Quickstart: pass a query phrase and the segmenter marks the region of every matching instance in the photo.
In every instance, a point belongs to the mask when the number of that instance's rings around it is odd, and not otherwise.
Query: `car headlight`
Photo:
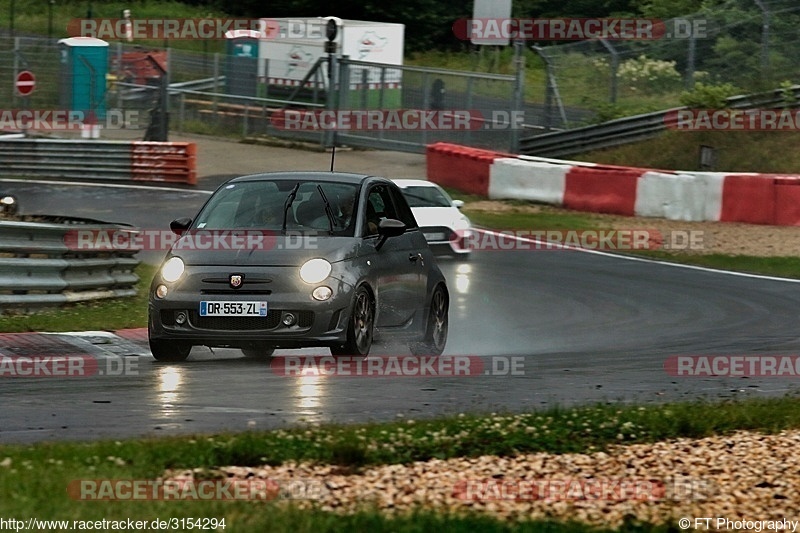
[[[467,218],[462,216],[461,218],[455,220],[453,226],[453,230],[463,230],[471,228],[471,221]]]
[[[327,260],[320,258],[316,258],[308,261],[301,266],[299,273],[300,276],[303,281],[310,284],[319,283],[328,277],[332,269],[331,265]]]
[[[172,257],[164,263],[161,269],[161,276],[164,281],[171,283],[177,281],[182,275],[184,273],[185,267],[183,260],[178,257]]]

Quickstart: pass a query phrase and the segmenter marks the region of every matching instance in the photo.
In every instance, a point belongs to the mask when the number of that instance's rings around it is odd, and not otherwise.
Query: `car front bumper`
[[[157,279],[150,288],[148,332],[151,339],[183,341],[193,344],[220,347],[246,347],[255,344],[264,344],[280,348],[295,348],[315,346],[329,346],[341,344],[346,341],[346,326],[352,307],[352,286],[337,279],[329,278],[318,284],[306,284],[297,278],[296,268],[280,267],[267,269],[250,267],[237,269],[245,278],[245,284],[237,291],[218,282],[229,275],[229,269],[222,267],[193,268],[189,276],[170,287],[167,296],[161,299],[155,297],[155,287],[161,283]],[[200,301],[239,302],[267,302],[267,316],[200,316]],[[320,302],[311,297],[312,289],[324,284],[334,291],[328,300]],[[248,278],[270,279],[264,283],[248,284]]]

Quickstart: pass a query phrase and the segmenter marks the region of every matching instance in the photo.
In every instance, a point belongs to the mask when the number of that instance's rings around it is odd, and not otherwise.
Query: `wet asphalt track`
[[[797,326],[800,313],[800,284],[722,274],[573,251],[478,252],[469,262],[441,261],[451,292],[451,323],[447,354],[480,356],[489,367],[493,356],[522,358],[523,375],[482,375],[466,377],[383,378],[363,377],[282,377],[266,363],[243,359],[238,351],[196,348],[185,364],[161,364],[148,357],[137,357],[138,375],[68,379],[24,378],[0,380],[0,442],[82,439],[272,428],[305,422],[347,422],[418,418],[469,411],[513,411],[590,402],[617,401],[658,402],[681,399],[779,395],[798,389],[798,378],[690,378],[670,376],[663,365],[671,355],[727,354],[800,354]],[[80,216],[124,222],[147,228],[165,227],[172,218],[193,213],[207,196],[193,192],[41,185],[1,182],[4,191],[17,195],[25,211]],[[407,354],[399,348],[381,344],[374,351],[379,354]],[[313,350],[277,354],[314,354]]]

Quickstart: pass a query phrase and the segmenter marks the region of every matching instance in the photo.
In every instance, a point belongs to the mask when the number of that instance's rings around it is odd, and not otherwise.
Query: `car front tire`
[[[433,356],[438,356],[443,353],[447,340],[449,325],[449,302],[447,294],[443,287],[439,285],[434,290],[431,300],[425,334],[421,342],[413,343],[408,346],[413,355],[420,356],[428,355]]]
[[[255,359],[267,359],[271,358],[275,351],[275,347],[264,345],[251,346],[253,347],[242,348],[241,350],[245,357]]]
[[[149,344],[152,355],[156,360],[166,362],[178,362],[186,360],[191,350],[192,345],[178,341],[157,340],[149,339]]]
[[[373,339],[375,312],[375,306],[371,294],[365,287],[361,286],[356,291],[353,308],[346,332],[347,338],[346,343],[340,346],[333,346],[329,349],[333,355],[348,355],[365,356],[369,353]]]

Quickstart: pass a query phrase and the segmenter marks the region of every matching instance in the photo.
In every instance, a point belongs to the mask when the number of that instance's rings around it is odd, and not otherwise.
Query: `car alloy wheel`
[[[369,353],[373,339],[374,319],[374,303],[369,292],[365,287],[362,286],[357,289],[352,312],[347,329],[347,342],[342,346],[331,347],[331,353],[334,355],[356,355],[365,356]]]
[[[435,288],[431,300],[428,321],[424,338],[422,342],[414,343],[409,346],[411,352],[415,355],[433,355],[437,356],[443,353],[447,340],[449,324],[449,308],[447,295],[441,284]]]

